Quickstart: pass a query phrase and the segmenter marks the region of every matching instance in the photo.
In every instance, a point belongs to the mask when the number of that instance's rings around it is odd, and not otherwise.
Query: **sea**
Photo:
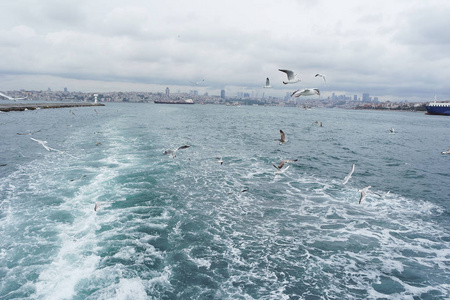
[[[107,103],[101,107],[47,109],[0,113],[0,299],[344,299],[450,299],[450,155],[440,154],[450,147],[450,117],[426,115],[422,112],[379,111],[285,107],[156,104],[148,103]],[[281,172],[273,166],[287,159],[298,159]],[[190,147],[178,150],[174,156],[162,153],[185,145]],[[342,184],[353,165],[356,169],[347,184]],[[368,187],[367,196],[360,203],[361,189]],[[280,129],[286,134],[287,142],[280,144]]]

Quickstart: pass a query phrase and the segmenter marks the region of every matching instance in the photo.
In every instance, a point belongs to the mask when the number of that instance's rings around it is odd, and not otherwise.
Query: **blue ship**
[[[450,103],[446,102],[440,102],[442,103],[435,102],[433,102],[426,105],[427,114],[432,115],[449,115],[450,117]]]

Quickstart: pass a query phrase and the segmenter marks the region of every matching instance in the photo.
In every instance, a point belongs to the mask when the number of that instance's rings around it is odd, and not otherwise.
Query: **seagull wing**
[[[350,172],[345,178],[343,184],[346,184],[351,177],[355,169],[355,163],[354,165],[353,163],[352,168]]]
[[[291,97],[295,95],[297,93],[302,91],[299,89],[297,90],[295,90],[291,95]]]
[[[364,200],[366,196],[366,191],[362,190],[361,193],[360,200],[359,201],[359,205],[362,201],[363,200]]]
[[[281,130],[280,129],[281,141],[285,141],[285,133]]]
[[[275,172],[275,175],[280,174],[282,174],[286,172],[287,170],[288,168],[289,170],[289,166],[288,166],[282,170]]]
[[[294,79],[295,75],[293,72],[293,71],[285,69],[280,69],[278,70],[287,74],[288,80],[290,80]]]
[[[184,145],[179,147],[174,151],[177,151],[181,149],[185,149],[190,147],[190,145]]]

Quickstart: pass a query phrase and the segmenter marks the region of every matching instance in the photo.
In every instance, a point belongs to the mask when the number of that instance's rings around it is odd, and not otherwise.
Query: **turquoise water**
[[[42,110],[0,113],[0,165],[0,200],[0,299],[390,299],[445,299],[450,297],[450,155],[439,154],[450,147],[450,118],[419,113],[358,111],[323,109],[303,110],[299,108],[193,105],[111,104],[104,107]],[[285,173],[276,175],[273,165],[287,158],[296,159]],[[192,146],[177,152],[176,159],[161,153],[185,144]],[[48,146],[64,152],[49,152],[30,137],[48,142]],[[370,185],[366,200],[359,204],[359,190]],[[354,162],[356,169],[346,186],[341,184]],[[279,129],[286,133],[289,142],[279,146]],[[314,121],[323,121],[323,127],[315,126]],[[17,135],[38,130],[34,135]],[[217,157],[223,158],[223,166],[217,162]],[[393,126],[396,134],[388,133]]]

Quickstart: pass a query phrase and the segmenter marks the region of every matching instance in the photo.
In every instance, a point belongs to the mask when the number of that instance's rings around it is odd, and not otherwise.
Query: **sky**
[[[320,88],[322,99],[334,94],[351,96],[366,93],[383,101],[431,101],[435,96],[439,100],[450,100],[450,0],[379,0],[373,1],[347,0],[228,0],[224,1],[188,0],[126,0],[17,0],[3,2],[0,20],[0,91],[25,90],[63,90],[66,86],[69,91],[94,92],[129,91],[162,92],[169,86],[171,92],[197,90],[201,94],[218,95],[223,88],[229,97],[245,91],[260,96],[282,96],[299,88]],[[279,68],[293,70],[301,78],[301,83],[284,85],[285,75]],[[272,89],[262,89],[267,77],[271,80]],[[321,77],[313,77],[316,73],[325,74],[326,82]],[[197,87],[191,83],[203,80]]]

